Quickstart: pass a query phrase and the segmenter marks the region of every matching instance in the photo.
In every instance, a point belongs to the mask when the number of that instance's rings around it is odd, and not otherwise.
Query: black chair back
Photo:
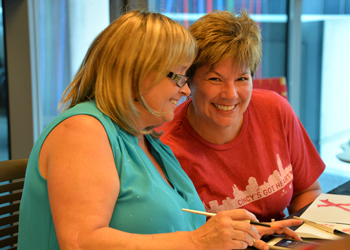
[[[13,250],[17,249],[18,232],[19,212],[20,200],[21,200],[25,174],[27,165],[28,159],[21,159],[17,160],[0,161],[0,249],[6,248],[7,249]]]

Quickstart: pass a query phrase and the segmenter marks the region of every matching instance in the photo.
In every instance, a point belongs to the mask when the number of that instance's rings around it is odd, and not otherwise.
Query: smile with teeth
[[[222,111],[229,111],[233,110],[236,106],[237,105],[228,106],[216,104],[213,105],[218,109]]]
[[[176,107],[178,103],[178,101],[177,100],[171,99],[170,98],[170,102],[174,104]]]

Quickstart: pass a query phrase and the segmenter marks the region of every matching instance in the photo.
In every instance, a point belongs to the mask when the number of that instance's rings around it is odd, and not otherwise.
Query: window
[[[229,0],[225,1],[221,0],[211,0],[205,1],[201,0],[195,1],[176,1],[168,0],[164,1],[156,0],[149,0],[149,9],[163,14],[177,21],[182,24],[187,28],[199,18],[215,9],[222,10],[226,10],[231,12],[238,13],[244,8],[251,14],[252,18],[258,22],[262,30],[263,44],[263,58],[261,67],[257,71],[256,78],[286,76],[286,67],[287,21],[287,0],[278,1],[258,0],[249,1],[239,0],[240,1]]]
[[[40,125],[40,132],[52,119],[58,115],[57,108],[63,92],[70,83],[78,69],[89,46],[93,40],[109,23],[109,1],[70,1],[38,0],[40,1],[33,1],[34,21],[35,19],[34,27],[36,36],[35,40],[36,42],[37,70],[39,90],[38,97],[41,101],[40,115],[43,121]]]
[[[350,101],[349,97],[350,89],[350,79],[348,75],[349,65],[348,60],[350,53],[348,42],[350,38],[350,1],[342,0],[314,0],[312,1],[303,1],[303,6],[301,19],[302,23],[302,54],[301,77],[301,104],[302,108],[300,117],[311,138],[318,147],[321,156],[327,167],[325,173],[331,175],[333,179],[338,179],[338,183],[344,181],[350,177],[350,172],[349,163],[342,162],[335,156],[342,151],[340,145],[344,143],[350,143]],[[327,185],[327,182],[323,182],[322,185]]]

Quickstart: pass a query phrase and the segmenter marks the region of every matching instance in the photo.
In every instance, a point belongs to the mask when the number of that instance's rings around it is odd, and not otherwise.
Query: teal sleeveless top
[[[51,214],[46,180],[41,176],[38,165],[38,160],[41,147],[50,131],[62,121],[72,116],[82,114],[93,116],[102,123],[108,135],[113,152],[116,166],[120,181],[120,193],[109,226],[122,231],[141,234],[151,234],[194,230],[205,223],[206,216],[183,212],[181,208],[186,208],[204,211],[203,205],[191,181],[181,167],[179,163],[168,146],[162,144],[160,140],[152,138],[146,134],[146,139],[150,142],[152,154],[161,166],[167,178],[174,188],[170,187],[160,175],[150,160],[138,145],[138,139],[122,129],[107,116],[98,110],[94,101],[79,104],[56,117],[45,129],[36,142],[29,158],[19,216],[19,235],[18,250],[39,250],[43,249],[58,250],[59,247]]]

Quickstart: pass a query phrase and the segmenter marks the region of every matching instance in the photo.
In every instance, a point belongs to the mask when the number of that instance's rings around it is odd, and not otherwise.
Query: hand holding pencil
[[[276,226],[271,224],[265,223],[261,223],[257,221],[248,220],[244,220],[242,221],[247,222],[253,225],[268,227],[279,230],[280,229],[282,229],[278,226]],[[212,217],[216,215],[217,214],[205,212],[195,210],[187,209],[183,209],[185,208],[181,209],[186,212],[188,212],[198,214],[204,215],[210,217]]]
[[[210,219],[202,226],[196,230],[192,231],[193,236],[196,245],[198,249],[244,249],[248,247],[253,245],[255,246],[254,242],[259,240],[260,237],[256,229],[245,222],[241,220],[248,220],[257,221],[256,217],[251,213],[243,209],[236,209],[221,212],[214,216]],[[264,249],[263,247],[258,249]]]
[[[267,244],[259,239],[264,235],[279,234],[283,234],[294,239],[301,240],[301,238],[293,231],[288,228],[288,227],[302,224],[302,221],[292,219],[288,220],[276,221],[272,223],[259,223],[253,214],[243,209],[239,209],[224,211],[217,214],[187,209],[183,209],[183,211],[199,214],[206,216],[211,217],[203,226],[209,231],[213,233],[213,227],[226,236],[232,234],[232,240],[236,246],[228,249],[245,249],[248,245],[253,244],[256,249],[269,249]],[[258,240],[254,235],[258,234]],[[213,249],[222,249],[220,248],[214,247]],[[259,225],[252,226],[252,225],[257,224]],[[244,234],[246,237],[244,240]],[[251,224],[251,226],[247,225]]]

